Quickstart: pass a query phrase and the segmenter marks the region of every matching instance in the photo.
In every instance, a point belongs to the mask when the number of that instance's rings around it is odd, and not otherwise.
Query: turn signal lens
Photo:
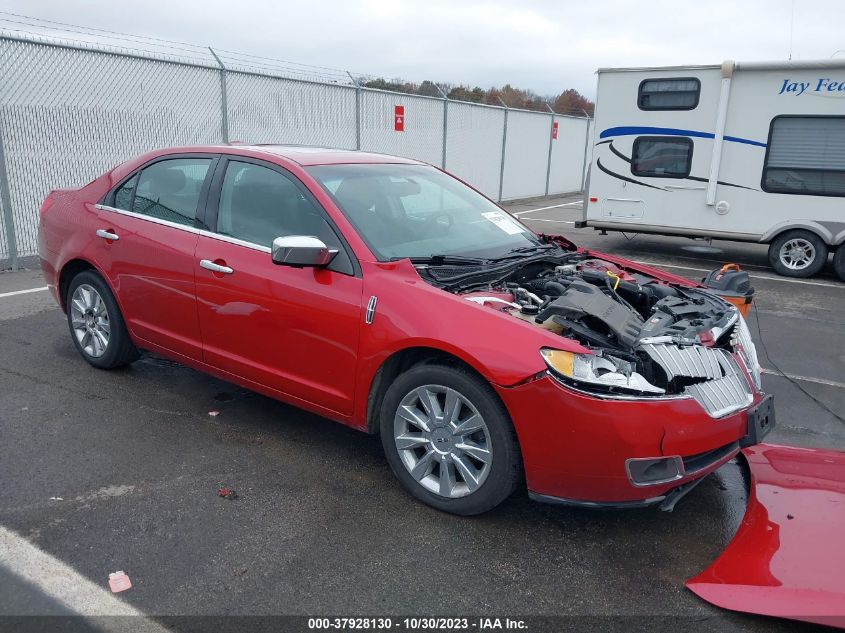
[[[575,354],[571,352],[545,348],[540,351],[547,364],[553,369],[562,375],[569,377],[573,377],[575,358]]]

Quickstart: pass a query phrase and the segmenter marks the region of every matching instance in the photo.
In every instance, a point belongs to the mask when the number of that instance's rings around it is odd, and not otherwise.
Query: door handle
[[[200,262],[200,266],[203,268],[214,272],[226,274],[231,274],[235,271],[232,268],[224,265],[220,265],[210,260],[202,259]]]
[[[116,234],[103,229],[99,229],[95,231],[97,236],[106,240],[115,241],[119,240],[119,236]]]

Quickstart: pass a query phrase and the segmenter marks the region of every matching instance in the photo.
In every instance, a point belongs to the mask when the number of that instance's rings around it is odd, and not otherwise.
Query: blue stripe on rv
[[[604,129],[600,134],[600,138],[606,138],[618,136],[652,134],[657,135],[678,136],[707,138],[712,139],[716,137],[714,133],[671,128],[640,126],[623,126]],[[738,137],[725,135],[723,140],[727,141],[741,143],[761,147],[767,147],[766,143]]]

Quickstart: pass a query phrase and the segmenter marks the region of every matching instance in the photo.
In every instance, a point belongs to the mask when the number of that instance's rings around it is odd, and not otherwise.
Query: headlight
[[[751,375],[757,390],[761,390],[761,367],[759,363],[755,346],[751,337],[750,331],[744,318],[740,314],[738,321],[734,329],[731,342],[733,347],[743,359]]]
[[[640,395],[663,395],[666,391],[649,383],[643,376],[636,372],[633,363],[602,352],[595,354],[580,354],[543,347],[541,354],[548,366],[556,376],[582,389],[602,393],[614,393]]]

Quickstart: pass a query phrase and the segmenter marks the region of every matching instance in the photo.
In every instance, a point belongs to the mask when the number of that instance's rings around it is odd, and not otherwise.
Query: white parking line
[[[16,576],[33,585],[50,598],[82,616],[144,616],[144,614],[106,590],[109,570],[104,570],[103,586],[97,585],[60,560],[41,550],[13,531],[0,526],[0,564]],[[131,630],[153,633],[169,633],[169,629],[144,617],[139,617],[132,620]],[[97,623],[110,628],[107,621]]]
[[[673,258],[683,260],[687,260],[701,262],[712,262],[716,264],[721,264],[725,262],[725,259],[709,259],[700,256],[696,257],[673,254]],[[743,269],[754,268],[760,270],[771,270],[771,266],[766,266],[744,263],[742,265]]]
[[[2,298],[20,295],[38,292],[48,290],[48,286],[40,287],[22,290],[15,291],[4,293],[0,293],[0,298]]]
[[[750,278],[762,279],[779,282],[818,286],[845,289],[845,284],[810,281],[801,279],[793,279],[777,276],[755,274],[750,274]],[[710,272],[714,269],[708,269],[677,265],[636,260],[631,260],[637,263],[661,268],[671,268],[695,271],[704,272]]]
[[[533,212],[551,209],[563,207],[570,206],[578,204],[582,204],[582,201],[577,201],[565,203],[543,207],[535,208],[513,213],[513,215],[518,216]]]
[[[765,368],[761,368],[761,371],[766,374],[777,376],[785,377],[790,379],[818,384],[840,388],[845,388],[845,383],[825,379],[792,374],[787,374],[773,369]]]
[[[531,222],[546,222],[560,224],[573,224],[574,226],[574,221],[555,220],[547,219],[529,218],[524,221]]]

